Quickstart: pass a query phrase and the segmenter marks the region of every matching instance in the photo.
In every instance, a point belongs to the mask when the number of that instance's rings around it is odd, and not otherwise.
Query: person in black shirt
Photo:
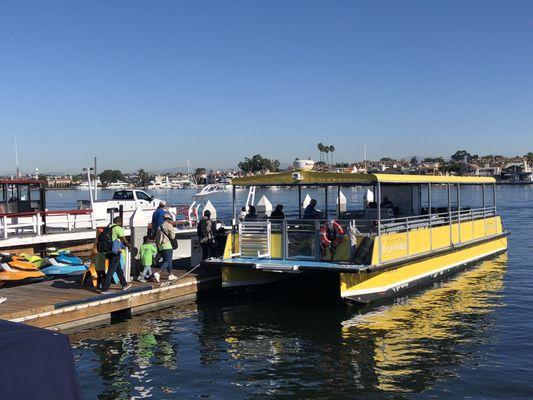
[[[256,209],[254,206],[250,205],[248,209],[248,212],[245,217],[245,221],[256,220],[257,220],[257,216]]]
[[[211,214],[209,210],[205,210],[203,217],[198,224],[197,228],[197,232],[202,250],[202,260],[206,260],[208,258],[213,257],[214,251],[215,240],[216,232],[216,224],[210,218]]]
[[[305,208],[304,212],[303,219],[319,219],[320,217],[320,212],[315,208],[317,204],[317,203],[316,199],[311,199],[309,205]]]
[[[285,215],[283,211],[283,205],[279,204],[278,204],[273,211],[270,216],[270,219],[284,219],[285,217]]]

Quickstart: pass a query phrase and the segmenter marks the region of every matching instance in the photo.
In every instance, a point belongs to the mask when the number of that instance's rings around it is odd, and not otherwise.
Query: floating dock
[[[60,279],[1,289],[0,296],[8,298],[6,302],[0,304],[0,319],[23,323],[38,327],[60,330],[73,329],[80,326],[110,320],[113,316],[124,315],[132,315],[154,309],[159,309],[180,302],[195,299],[199,293],[206,290],[219,288],[221,284],[220,275],[213,272],[203,271],[197,273],[193,272],[174,282],[149,283],[133,282],[132,288],[126,291],[122,291],[113,287],[109,294],[101,295],[92,288],[82,286],[78,283],[68,281]],[[174,274],[179,277],[185,274],[187,270],[174,270]]]

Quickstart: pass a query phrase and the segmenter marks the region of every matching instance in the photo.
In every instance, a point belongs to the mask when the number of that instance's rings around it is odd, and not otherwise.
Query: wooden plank
[[[65,283],[65,287],[60,281],[46,281],[23,286],[1,289],[0,294],[8,298],[8,302],[0,305],[0,318],[14,320],[38,327],[52,327],[58,325],[68,325],[80,321],[93,319],[97,316],[104,316],[115,312],[132,309],[159,303],[168,303],[168,300],[188,296],[195,295],[198,291],[220,286],[220,276],[206,273],[199,275],[192,273],[174,282],[148,283],[133,282],[133,290],[122,293],[117,289],[117,296],[99,296],[95,291],[89,290],[76,284]],[[182,276],[186,271],[173,270],[174,274]]]

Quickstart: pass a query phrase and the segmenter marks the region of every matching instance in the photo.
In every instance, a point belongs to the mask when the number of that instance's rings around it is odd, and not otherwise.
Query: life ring
[[[320,242],[323,248],[327,248],[329,247],[336,248],[342,243],[345,232],[341,225],[337,221],[333,220],[330,222],[325,222],[320,228]],[[332,230],[335,233],[332,236]]]

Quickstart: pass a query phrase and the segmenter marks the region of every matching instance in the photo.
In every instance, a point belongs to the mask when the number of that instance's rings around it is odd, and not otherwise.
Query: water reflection
[[[361,394],[383,398],[385,393],[419,393],[433,386],[437,381],[454,375],[458,366],[475,362],[478,346],[494,340],[494,310],[502,305],[501,293],[507,258],[501,255],[444,283],[382,307],[356,310],[340,306],[309,304],[305,299],[293,298],[265,299],[221,298],[144,315],[124,322],[72,335],[79,372],[87,398],[166,398],[196,396],[220,397],[264,395],[310,397],[351,397]]]
[[[494,340],[491,334],[491,328],[494,321],[491,315],[495,308],[503,305],[502,298],[503,281],[508,255],[503,254],[497,258],[483,263],[479,268],[475,268],[458,275],[452,280],[410,298],[398,300],[394,305],[357,315],[342,323],[342,334],[346,343],[363,335],[371,335],[374,339],[374,372],[377,380],[376,388],[387,391],[422,391],[438,379],[453,376],[453,366],[465,363],[475,350],[475,346]]]

